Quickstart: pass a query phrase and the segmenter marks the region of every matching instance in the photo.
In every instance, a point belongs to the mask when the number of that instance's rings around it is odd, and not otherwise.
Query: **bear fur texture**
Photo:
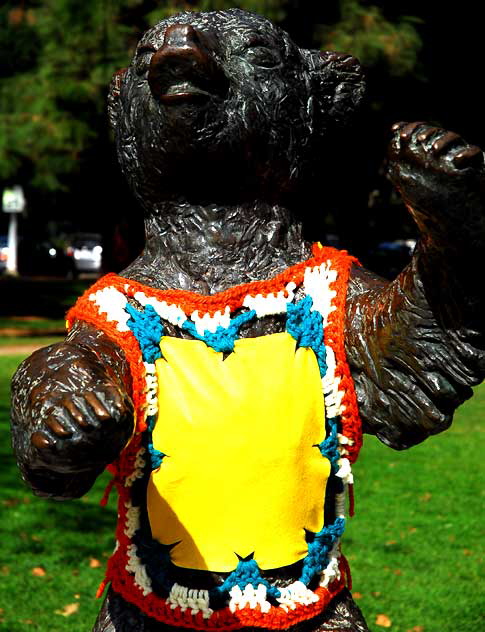
[[[358,62],[348,55],[299,49],[284,32],[259,16],[234,9],[222,12],[177,14],[155,26],[143,35],[129,69],[114,76],[108,103],[120,164],[146,217],[146,248],[121,275],[159,289],[177,288],[209,295],[252,280],[268,279],[310,256],[317,221],[336,149],[362,98],[365,84]],[[352,270],[347,295],[345,344],[365,431],[397,450],[405,449],[449,427],[454,411],[485,376],[485,295],[478,281],[485,241],[484,206],[484,168],[482,152],[453,133],[421,123],[395,124],[389,152],[389,174],[419,228],[421,237],[410,264],[390,283],[355,265]],[[12,422],[14,449],[23,475],[36,494],[59,499],[79,497],[89,490],[99,473],[121,453],[133,431],[132,383],[124,352],[96,328],[78,323],[64,341],[36,352],[21,364],[12,383]],[[149,618],[110,589],[94,631],[159,632],[170,627]],[[345,589],[321,616],[298,626],[302,630],[368,630],[360,612]],[[245,328],[240,335],[250,337],[281,331],[281,322],[275,316]]]

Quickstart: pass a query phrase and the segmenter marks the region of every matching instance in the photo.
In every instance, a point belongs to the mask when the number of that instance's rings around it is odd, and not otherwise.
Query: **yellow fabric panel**
[[[159,384],[159,417],[153,432],[154,447],[167,455],[160,468],[152,473],[147,492],[148,511],[153,537],[165,545],[180,542],[171,550],[172,562],[181,567],[219,572],[232,571],[238,563],[237,554],[244,557],[252,553],[262,569],[280,568],[302,559],[307,553],[304,528],[317,532],[323,527],[323,505],[330,464],[315,445],[325,439],[324,406],[319,370],[313,350],[301,348],[295,351],[295,340],[286,332],[256,338],[236,340],[234,352],[226,358],[200,341],[164,337],[160,345],[165,359],[156,361]]]

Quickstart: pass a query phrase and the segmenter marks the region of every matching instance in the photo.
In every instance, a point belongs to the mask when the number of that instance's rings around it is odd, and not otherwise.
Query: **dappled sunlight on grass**
[[[356,487],[356,516],[350,521],[344,551],[349,556],[354,580],[354,589],[360,596],[358,602],[365,613],[371,629],[379,613],[385,613],[392,620],[392,630],[405,632],[421,625],[426,632],[470,632],[483,628],[480,588],[483,583],[483,485],[485,470],[481,454],[483,449],[482,437],[485,414],[485,384],[476,389],[474,398],[457,411],[455,422],[449,431],[429,439],[421,445],[404,452],[394,452],[371,437],[366,437],[361,457],[355,467]]]
[[[372,630],[377,630],[389,622],[395,632],[470,632],[481,629],[479,606],[482,600],[479,587],[483,579],[481,560],[483,553],[483,486],[484,472],[481,436],[485,414],[485,384],[476,389],[476,396],[461,408],[451,429],[406,452],[395,452],[368,436],[356,468],[356,515],[350,522],[342,547],[350,560],[354,581],[354,592]],[[0,356],[0,629],[9,632],[36,630],[42,632],[85,632],[91,628],[100,604],[93,596],[102,577],[106,560],[113,546],[116,516],[114,493],[106,510],[98,506],[108,475],[103,475],[86,497],[78,501],[54,502],[34,497],[21,480],[11,452],[8,428],[8,380],[23,356]]]
[[[89,493],[81,500],[61,502],[51,501],[35,497],[22,481],[11,451],[8,427],[8,380],[23,356],[0,357],[0,550],[0,631],[19,632],[27,630],[86,632],[94,622],[101,603],[93,598],[98,585],[102,579],[106,561],[114,545],[114,531],[116,517],[114,493],[107,508],[100,508],[99,501],[110,476],[104,474]],[[78,607],[66,610],[71,615],[62,614],[64,607],[77,602]]]

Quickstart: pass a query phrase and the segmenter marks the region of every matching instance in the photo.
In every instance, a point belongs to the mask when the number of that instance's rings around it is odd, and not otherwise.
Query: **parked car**
[[[84,233],[80,233],[72,236],[70,244],[66,250],[66,254],[72,258],[74,273],[95,272],[99,272],[101,268],[102,256],[101,236],[98,234]]]
[[[416,239],[398,239],[391,241],[384,241],[379,243],[376,248],[370,251],[365,263],[368,268],[387,279],[394,279],[410,261],[416,244]]]
[[[73,277],[75,274],[72,258],[68,257],[63,248],[46,239],[41,241],[31,236],[27,236],[20,239],[18,250],[18,265],[19,273],[23,276],[44,276],[67,277]]]

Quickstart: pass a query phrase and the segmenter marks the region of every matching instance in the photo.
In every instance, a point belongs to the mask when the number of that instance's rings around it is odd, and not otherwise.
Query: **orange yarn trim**
[[[300,285],[303,280],[305,268],[316,266],[328,260],[340,259],[352,262],[358,260],[349,256],[346,251],[340,251],[330,247],[324,247],[315,243],[312,250],[312,258],[294,265],[270,280],[256,281],[238,285],[221,292],[211,295],[203,295],[188,291],[175,289],[163,290],[150,287],[133,280],[121,277],[114,273],[109,273],[100,279],[86,291],[76,304],[68,313],[67,317],[68,323],[72,322],[79,313],[78,306],[84,305],[90,294],[110,286],[117,288],[129,297],[133,297],[135,293],[142,292],[163,301],[180,306],[185,313],[189,314],[200,309],[213,316],[216,311],[229,307],[231,312],[241,307],[246,294],[255,297],[259,294],[266,295],[277,292],[290,282]]]
[[[336,293],[332,303],[336,310],[330,312],[328,324],[325,329],[324,340],[325,344],[334,350],[336,361],[336,376],[340,379],[339,390],[343,392],[341,419],[342,433],[354,443],[345,446],[348,452],[347,457],[352,464],[357,459],[362,443],[362,427],[353,380],[351,376],[350,368],[347,361],[345,349],[346,314],[346,298],[348,282],[352,263],[359,263],[356,259],[350,256],[344,251],[336,251],[338,255],[331,259],[332,267],[338,271],[337,280],[331,284],[331,288]]]

